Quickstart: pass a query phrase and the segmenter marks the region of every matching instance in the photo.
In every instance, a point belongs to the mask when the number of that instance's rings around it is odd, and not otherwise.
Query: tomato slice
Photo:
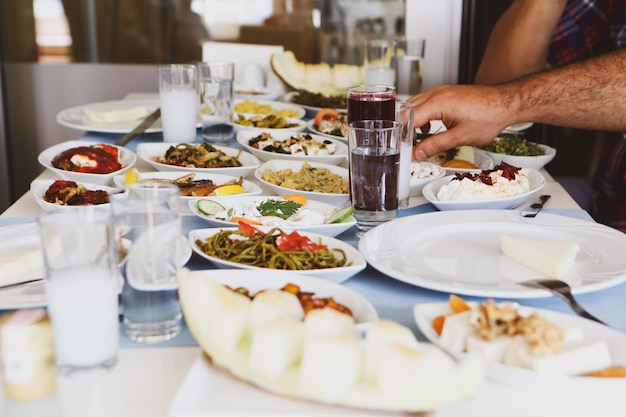
[[[253,236],[263,234],[263,232],[250,224],[242,221],[239,221],[239,230],[240,230],[251,236]]]
[[[338,116],[340,114],[338,110],[334,108],[321,108],[323,109],[319,110],[315,117],[314,121],[314,125],[318,127],[321,122],[321,121],[327,118],[334,117]]]
[[[276,241],[277,248],[281,251],[285,252],[290,251],[307,250],[314,251],[328,248],[327,246],[318,244],[312,241],[307,237],[299,234],[295,231],[294,231],[290,233],[283,233],[279,235]]]

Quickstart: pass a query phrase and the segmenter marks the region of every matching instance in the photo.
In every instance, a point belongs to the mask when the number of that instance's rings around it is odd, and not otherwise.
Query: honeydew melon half
[[[313,64],[309,64],[298,61],[292,51],[283,51],[285,52],[273,54],[270,60],[271,68],[283,82],[293,89],[298,90],[303,90],[326,95],[332,95],[345,94],[348,87],[364,83],[364,74],[362,66],[342,64],[337,64],[331,67],[327,63]]]
[[[434,345],[406,339],[405,332],[400,329],[388,330],[389,323],[384,321],[372,323],[372,327],[383,326],[376,334],[376,361],[380,370],[376,377],[366,376],[367,338],[360,340],[356,328],[352,327],[337,335],[338,329],[346,326],[334,326],[337,318],[331,314],[343,314],[334,310],[329,314],[316,314],[312,332],[305,316],[304,323],[287,316],[263,324],[255,329],[243,326],[243,320],[250,315],[252,302],[247,297],[227,289],[212,278],[212,270],[192,271],[182,268],[178,272],[179,296],[184,316],[191,332],[205,353],[211,358],[213,365],[226,370],[239,379],[275,394],[293,398],[364,409],[411,412],[429,411],[448,404],[468,399],[475,395],[482,385],[485,369],[483,359],[476,356],[468,356],[457,362]],[[269,358],[282,372],[275,372],[274,367],[261,366],[260,352],[268,352]],[[318,331],[325,320],[333,330],[327,333]],[[286,352],[284,361],[272,354],[278,351]],[[255,345],[255,336],[264,338]],[[276,346],[271,346],[273,334]],[[251,358],[253,343],[255,357]],[[301,331],[295,328],[301,323]]]

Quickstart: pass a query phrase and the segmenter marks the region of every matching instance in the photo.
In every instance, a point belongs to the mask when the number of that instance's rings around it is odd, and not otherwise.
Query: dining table
[[[31,415],[73,417],[103,416],[112,417],[185,417],[240,416],[261,417],[294,415],[315,416],[401,416],[405,413],[372,411],[319,404],[276,396],[243,382],[212,366],[186,326],[176,338],[166,342],[149,344],[132,342],[124,334],[120,325],[120,345],[118,361],[113,370],[105,374],[76,377],[58,376],[56,392],[47,398],[26,402],[8,400],[0,389],[0,416],[27,416]],[[423,415],[442,417],[539,416],[611,416],[626,415],[626,395],[595,401],[594,391],[584,395],[569,395],[567,389],[545,392],[531,386],[521,388],[487,379],[475,397],[444,406]],[[448,301],[450,293],[428,289],[389,277],[371,266],[367,267],[341,284],[366,298],[375,308],[380,318],[393,320],[410,328],[419,340],[426,340],[415,321],[413,309],[416,304]],[[575,297],[589,312],[621,332],[626,332],[626,283],[620,283],[609,288],[579,294]],[[541,169],[547,183],[540,193],[552,195],[542,212],[593,222],[592,218],[546,170]],[[42,211],[29,190],[0,215],[0,227],[35,222]],[[563,300],[546,292],[545,297],[513,299],[523,305],[551,310],[567,314],[575,314]],[[399,210],[398,217],[417,216],[435,212],[436,208],[421,196],[412,196],[408,208]],[[77,133],[77,138],[84,142],[113,143],[122,135],[93,131]],[[160,132],[139,134],[125,146],[134,151],[139,143],[163,141]],[[182,213],[183,232],[208,226],[202,220],[189,213]],[[189,263],[190,269],[212,269],[213,265],[194,254]],[[337,238],[356,247],[358,240],[354,228],[341,233]],[[154,170],[139,159],[135,167],[141,172]],[[44,170],[37,179],[53,179],[55,174]],[[484,301],[485,297],[463,296],[468,301]],[[517,212],[532,201],[527,201],[512,210]],[[264,195],[273,194],[260,184]],[[247,179],[255,181],[252,174]],[[202,141],[199,133],[196,141]]]

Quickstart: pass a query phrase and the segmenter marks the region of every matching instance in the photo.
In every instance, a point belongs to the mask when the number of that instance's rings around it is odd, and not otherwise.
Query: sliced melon
[[[308,64],[298,61],[292,51],[285,51],[271,55],[270,62],[272,69],[277,76],[290,87],[296,90],[302,90],[329,95],[344,94],[348,87],[356,85],[363,84],[364,80],[363,66],[340,64],[334,65],[332,67],[325,63],[315,64]]]
[[[231,314],[242,317],[249,313],[248,306],[223,294],[218,283],[211,276],[212,270],[190,271],[182,267],[178,273],[179,296],[185,319],[192,334],[215,366],[225,369],[237,378],[270,392],[283,396],[345,406],[376,410],[415,412],[430,411],[444,405],[468,399],[476,394],[484,381],[485,367],[483,359],[478,356],[468,356],[457,363],[429,342],[417,344],[397,330],[390,330],[387,338],[393,348],[386,354],[387,348],[379,352],[378,358],[383,366],[390,366],[386,373],[378,372],[376,382],[365,379],[364,347],[358,338],[354,321],[349,327],[331,325],[333,331],[320,333],[317,327],[329,321],[325,314],[314,316],[316,330],[307,332],[305,326],[293,326],[275,318],[255,330],[248,328],[235,345],[231,342],[236,338],[230,337],[232,348],[229,352],[218,339],[232,333],[220,327],[233,325],[227,321],[213,320],[209,316],[225,317]],[[399,384],[393,380],[402,374],[405,359],[413,374],[402,379],[402,389],[398,389]],[[244,314],[235,313],[232,308],[238,305],[245,310]],[[275,355],[280,350],[286,356],[283,361]],[[262,355],[267,355],[270,367],[264,365]],[[294,320],[293,316],[286,320]]]

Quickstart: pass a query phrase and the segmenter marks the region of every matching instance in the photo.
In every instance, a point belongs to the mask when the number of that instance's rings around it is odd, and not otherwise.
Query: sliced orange
[[[453,294],[450,294],[449,299],[449,304],[451,309],[454,313],[458,313],[466,311],[468,311],[471,309],[470,307],[465,300],[458,296]]]
[[[585,374],[585,376],[596,377],[605,377],[622,378],[626,377],[626,367],[620,365],[616,365],[606,368]]]
[[[298,194],[292,194],[288,195],[282,196],[283,200],[290,200],[295,202],[301,205],[302,206],[306,205],[307,199],[305,196]]]
[[[441,316],[436,316],[432,321],[432,326],[435,331],[438,335],[441,335],[443,328],[445,320],[445,316],[443,315],[439,315]]]
[[[252,225],[262,225],[262,223],[258,221],[255,220],[242,217],[234,217],[230,219],[230,221],[236,223],[240,223],[240,222]]]

